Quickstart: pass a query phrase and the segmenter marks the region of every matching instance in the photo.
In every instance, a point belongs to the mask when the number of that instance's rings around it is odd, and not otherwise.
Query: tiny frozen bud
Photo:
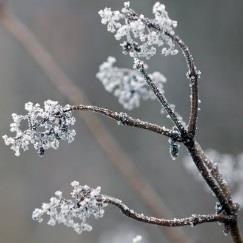
[[[60,191],[56,191],[55,194],[55,196],[59,197],[57,198],[62,198],[62,192]]]
[[[170,154],[172,159],[175,160],[177,159],[175,158],[177,158],[179,154],[180,144],[179,144],[175,141],[173,139],[169,138],[169,141],[168,139],[170,146]]]
[[[43,203],[41,208],[33,210],[32,219],[40,223],[45,218],[47,218],[47,224],[53,226],[57,224],[62,224],[68,227],[73,229],[76,233],[80,234],[85,231],[91,231],[93,227],[86,222],[91,216],[97,219],[103,217],[104,213],[104,209],[107,205],[104,201],[103,196],[100,191],[101,191],[101,187],[93,188],[86,185],[82,187],[77,181],[73,181],[71,184],[73,187],[73,191],[70,193],[72,198],[68,199],[62,197],[62,192],[58,191],[54,193],[56,197],[51,197],[49,203]]]
[[[43,211],[40,209],[36,208],[33,212],[32,215],[32,219],[40,223],[43,221],[42,215],[43,217]]]
[[[143,69],[144,69],[144,64],[145,66],[144,62],[136,58],[134,58],[134,63],[133,68],[139,70],[139,71]]]
[[[124,2],[124,7],[129,8],[130,6],[130,2],[128,1],[126,2]]]
[[[33,103],[31,102],[27,102],[25,105],[25,110],[30,111],[31,111],[33,107]]]
[[[30,145],[32,145],[39,155],[43,155],[46,150],[50,148],[57,149],[59,146],[61,140],[66,141],[69,143],[73,141],[76,134],[74,129],[70,129],[75,123],[75,119],[72,115],[70,110],[67,109],[71,107],[67,105],[63,107],[59,105],[57,101],[48,100],[44,102],[44,108],[41,108],[39,104],[34,104],[31,102],[27,102],[25,105],[25,109],[28,113],[24,115],[18,115],[13,112],[12,117],[14,122],[10,124],[10,131],[16,133],[14,137],[9,137],[6,135],[3,136],[4,143],[9,146],[14,151],[16,156],[19,156],[21,150],[25,151],[28,150]],[[21,125],[24,123],[27,127]],[[21,128],[24,127],[25,129]]]
[[[71,181],[71,186],[74,187],[75,187],[79,186],[79,182],[77,181],[73,181],[72,183]]]

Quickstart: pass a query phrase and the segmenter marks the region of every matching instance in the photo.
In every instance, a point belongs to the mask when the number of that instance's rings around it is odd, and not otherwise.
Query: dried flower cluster
[[[124,39],[124,42],[120,44],[123,48],[125,53],[129,53],[131,57],[136,58],[144,58],[149,59],[156,54],[157,50],[156,48],[158,47],[162,48],[162,54],[167,55],[174,55],[179,52],[175,49],[175,43],[164,33],[174,34],[174,29],[177,25],[176,21],[170,19],[164,5],[158,2],[154,4],[153,10],[154,18],[151,20],[153,24],[158,26],[162,31],[150,30],[146,24],[147,19],[142,15],[139,16],[135,14],[134,10],[130,8],[130,2],[125,2],[123,7],[121,11],[112,11],[109,7],[99,11],[102,21],[101,19],[102,24],[107,25],[107,30],[112,33],[114,33],[116,39],[119,40]]]
[[[35,209],[32,215],[33,220],[38,222],[42,222],[45,215],[49,217],[47,224],[53,226],[57,224],[63,224],[68,227],[72,228],[76,233],[80,234],[84,231],[92,231],[92,226],[87,223],[87,219],[92,216],[97,219],[103,217],[104,209],[107,205],[103,200],[103,196],[100,192],[101,188],[100,187],[92,188],[86,185],[82,186],[76,181],[72,181],[71,186],[73,187],[73,191],[71,193],[71,199],[65,199],[62,194],[62,192],[58,191],[55,193],[55,197],[50,198],[50,203],[43,203],[41,208]]]
[[[136,70],[131,69],[121,68],[114,66],[116,59],[113,57],[108,57],[107,61],[101,65],[97,74],[97,78],[101,81],[105,88],[109,92],[113,92],[118,99],[119,103],[126,109],[131,110],[131,109],[139,107],[140,103],[140,100],[147,100],[149,99],[154,100],[156,97],[153,92],[148,85],[141,74],[141,73]],[[155,72],[149,75],[151,79],[155,82],[161,93],[163,93],[163,86],[167,79],[159,72]]]
[[[206,152],[209,158],[213,161],[214,161],[214,167],[217,167],[225,180],[230,184],[232,191],[232,196],[235,201],[241,205],[243,204],[243,154],[237,155],[239,156],[234,156],[227,154],[221,154],[214,150],[208,150]],[[184,164],[186,169],[193,175],[196,180],[199,180],[203,182],[202,178],[199,176],[190,156],[186,156],[184,159]],[[208,191],[208,187],[205,186],[205,187]]]
[[[18,115],[14,113],[12,115],[13,121],[10,125],[10,131],[16,133],[15,137],[9,137],[6,135],[3,136],[6,145],[10,145],[12,150],[15,151],[15,155],[19,157],[21,148],[24,151],[28,150],[30,145],[32,145],[39,155],[43,155],[45,151],[50,148],[57,149],[61,140],[66,141],[69,143],[73,142],[76,132],[71,127],[75,124],[75,119],[72,115],[71,111],[68,111],[70,107],[69,104],[63,107],[56,101],[48,100],[44,102],[44,109],[39,106],[41,105],[30,102],[25,104],[26,115]]]

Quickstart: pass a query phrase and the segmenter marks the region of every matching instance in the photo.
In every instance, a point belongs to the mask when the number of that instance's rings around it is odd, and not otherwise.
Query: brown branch
[[[190,226],[194,226],[205,223],[216,222],[227,224],[233,221],[233,218],[222,214],[202,215],[192,215],[191,217],[183,218],[166,219],[148,216],[145,216],[145,215],[141,213],[137,213],[137,212],[131,209],[119,199],[108,196],[104,196],[104,199],[103,199],[105,203],[113,205],[119,208],[123,214],[129,217],[138,221],[150,224],[153,224],[161,226],[172,227]]]
[[[192,140],[189,144],[185,144],[195,164],[205,180],[219,201],[221,205],[223,210],[226,214],[234,219],[230,222],[225,224],[225,226],[230,232],[233,239],[235,243],[243,243],[243,241],[239,230],[237,217],[238,205],[229,200],[224,193],[222,189],[218,184],[216,179],[215,178],[211,173],[204,162],[204,152],[203,154],[199,145],[198,147],[198,144]]]
[[[213,163],[208,157],[203,150],[198,142],[195,143],[197,149],[201,155],[201,157],[208,168],[208,169],[214,177],[217,182],[222,190],[225,196],[228,200],[230,202],[232,202],[232,199],[230,189],[227,183],[223,178],[218,169],[218,166]]]
[[[232,214],[232,208],[230,207],[228,199],[225,196],[222,190],[217,183],[215,179],[211,174],[210,172],[204,163],[201,152],[200,151],[193,140],[187,142],[189,143],[185,143],[185,145],[199,171],[208,185],[214,193],[218,199],[220,203],[226,212],[228,214]]]
[[[147,83],[153,91],[156,96],[174,123],[178,129],[178,130],[181,134],[182,137],[187,134],[187,132],[184,127],[180,120],[179,121],[178,117],[172,109],[169,104],[162,92],[161,92],[153,81],[146,72],[143,64],[141,64],[138,68],[137,66],[138,71],[140,71],[144,78]]]
[[[188,46],[185,44],[179,36],[172,34],[168,32],[163,33],[168,36],[170,38],[179,46],[183,53],[185,57],[188,68],[187,76],[190,80],[190,84],[191,96],[190,94],[191,107],[188,125],[188,132],[191,138],[195,137],[197,125],[198,111],[198,97],[199,99],[198,91],[198,84],[199,72],[198,72]],[[142,20],[147,27],[153,29],[157,31],[162,31],[159,25],[156,24],[152,22],[147,18],[143,18]],[[134,11],[132,16],[129,16],[133,19],[135,19],[139,18],[137,14]]]
[[[133,127],[141,128],[147,130],[175,139],[177,141],[181,141],[178,133],[174,131],[149,122],[140,120],[141,119],[136,119],[122,112],[116,112],[106,108],[90,105],[80,105],[76,106],[72,106],[69,110],[66,111],[72,110],[85,111],[90,111],[102,114],[121,123],[121,124]]]
[[[124,180],[141,199],[153,214],[163,217],[167,217],[173,214],[163,202],[158,194],[138,170],[135,166],[135,164],[122,149],[117,142],[99,119],[93,114],[85,114],[81,112],[79,114],[80,119],[84,122],[90,132],[94,137],[99,146],[105,153],[115,168],[122,176]],[[2,25],[6,30],[8,32],[13,35],[17,42],[21,44],[26,51],[33,58],[49,79],[51,84],[72,104],[91,103],[83,92],[62,70],[50,54],[41,44],[36,37],[27,26],[20,21],[17,17],[7,11],[7,9],[2,6],[0,10],[0,20]],[[168,240],[171,242],[186,243],[190,241],[184,232],[176,228],[163,228],[163,232]]]
[[[176,35],[172,35],[171,33],[166,32],[165,34],[171,38],[174,42],[178,44],[178,45],[182,51],[185,57],[189,71],[188,69],[187,77],[190,79],[190,87],[191,93],[190,97],[191,105],[190,115],[188,125],[188,132],[191,137],[195,137],[197,127],[198,109],[199,104],[198,103],[199,96],[198,93],[198,81],[199,75],[192,56],[190,52],[189,47],[184,43],[180,37]]]

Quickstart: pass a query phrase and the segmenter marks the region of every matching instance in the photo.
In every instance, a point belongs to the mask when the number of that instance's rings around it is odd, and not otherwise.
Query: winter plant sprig
[[[57,149],[61,141],[73,142],[76,131],[72,128],[75,122],[73,111],[92,111],[108,117],[123,125],[147,130],[168,137],[171,158],[176,159],[179,153],[180,145],[185,146],[191,159],[191,166],[194,162],[193,167],[205,182],[208,188],[215,196],[216,200],[215,205],[216,211],[210,215],[193,214],[189,217],[168,219],[146,216],[131,209],[119,199],[101,193],[99,186],[95,189],[88,186],[82,186],[76,181],[72,182],[73,189],[70,199],[66,199],[60,191],[55,192],[55,197],[51,198],[49,203],[43,203],[40,209],[35,209],[32,216],[35,221],[42,222],[47,216],[49,225],[62,224],[72,228],[78,233],[93,229],[87,222],[90,217],[101,218],[104,213],[104,209],[110,205],[117,207],[124,215],[141,222],[162,226],[175,227],[189,225],[193,226],[204,223],[215,222],[223,223],[225,233],[230,233],[234,242],[243,243],[240,233],[238,219],[239,204],[233,200],[231,191],[225,179],[225,173],[221,174],[219,168],[206,154],[196,140],[199,101],[198,84],[200,73],[195,64],[189,48],[175,32],[178,23],[170,18],[163,4],[158,2],[153,5],[153,18],[148,18],[132,9],[129,2],[125,2],[121,11],[114,11],[108,8],[99,11],[101,21],[120,43],[123,53],[129,55],[133,60],[133,69],[115,67],[116,58],[110,57],[100,66],[97,76],[107,91],[111,92],[117,97],[120,104],[126,109],[131,110],[140,106],[142,100],[153,100],[157,99],[172,124],[169,128],[135,118],[123,112],[117,112],[102,107],[89,105],[61,106],[58,102],[49,100],[44,103],[44,109],[40,105],[29,102],[24,106],[28,114],[22,115],[12,114],[13,122],[10,126],[10,131],[17,133],[14,137],[3,136],[5,143],[10,145],[16,156],[20,155],[21,150],[25,151],[32,145],[39,155],[43,155],[46,150],[50,148]],[[169,103],[165,95],[164,86],[166,79],[160,72],[149,73],[146,61],[158,53],[165,56],[178,54],[180,52],[184,55],[188,70],[186,74],[190,89],[190,113],[186,124],[175,110],[175,106]],[[25,129],[23,128],[22,123],[26,123]]]

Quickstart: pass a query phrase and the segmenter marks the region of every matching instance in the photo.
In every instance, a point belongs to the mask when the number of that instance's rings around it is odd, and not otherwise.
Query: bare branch
[[[108,196],[103,196],[105,197],[104,202],[115,206],[119,208],[123,214],[138,221],[150,224],[153,224],[161,226],[172,227],[177,227],[191,225],[189,226],[194,226],[205,223],[216,222],[227,223],[232,222],[233,218],[226,216],[222,214],[202,215],[192,215],[191,217],[183,218],[165,219],[147,216],[143,215],[145,214],[138,213],[131,209],[119,199]]]
[[[88,111],[90,111],[102,114],[121,123],[122,124],[128,126],[140,128],[151,131],[156,133],[161,134],[174,139],[177,141],[180,141],[179,134],[176,132],[161,126],[145,121],[139,120],[141,119],[134,118],[122,112],[117,112],[101,107],[89,105],[79,105],[77,106],[73,106],[69,109],[71,110]]]
[[[219,186],[216,180],[208,169],[203,160],[202,155],[199,148],[198,148],[196,143],[192,140],[187,143],[185,143],[185,145],[199,171],[210,188],[214,193],[219,201],[222,207],[225,211],[227,214],[231,215],[235,213],[235,208],[232,208],[231,205],[225,195],[221,188]]]
[[[145,70],[144,66],[142,65],[141,64],[138,68],[138,69],[144,77],[147,83],[151,88],[156,96],[159,100],[162,105],[178,129],[182,136],[186,134],[187,134],[187,132],[184,127],[182,123],[178,118],[178,117],[172,109],[169,104],[162,92],[161,92],[153,81],[149,76]]]
[[[217,182],[221,188],[225,196],[229,201],[229,202],[233,202],[232,201],[231,193],[229,187],[227,183],[223,178],[219,171],[217,166],[215,166],[211,160],[208,157],[203,150],[198,142],[196,142],[196,145],[197,149],[200,153],[203,160],[206,165],[211,172],[211,173],[214,177]]]
[[[170,34],[171,33],[164,33],[168,36],[174,41],[176,42],[182,51],[185,57],[189,71],[188,69],[187,77],[190,79],[191,83],[190,85],[191,93],[190,98],[191,104],[191,108],[189,120],[188,125],[188,132],[191,137],[194,137],[196,132],[197,125],[198,111],[198,101],[199,97],[198,90],[198,82],[199,74],[194,63],[194,61],[189,49],[189,48],[182,40],[179,36]]]
[[[188,131],[190,136],[193,137],[195,136],[197,123],[198,113],[198,97],[199,99],[198,90],[198,84],[199,72],[198,72],[188,46],[185,44],[179,36],[172,34],[168,32],[165,32],[165,36],[166,35],[171,38],[174,42],[178,44],[178,45],[182,51],[185,57],[189,71],[188,69],[187,77],[190,79],[191,85],[190,83],[191,93],[190,97],[191,103],[191,108],[189,120],[188,125]],[[149,28],[155,29],[157,31],[162,31],[159,26],[153,23],[148,19],[144,18],[143,21],[145,25]],[[133,18],[138,18],[135,13],[134,14]]]

